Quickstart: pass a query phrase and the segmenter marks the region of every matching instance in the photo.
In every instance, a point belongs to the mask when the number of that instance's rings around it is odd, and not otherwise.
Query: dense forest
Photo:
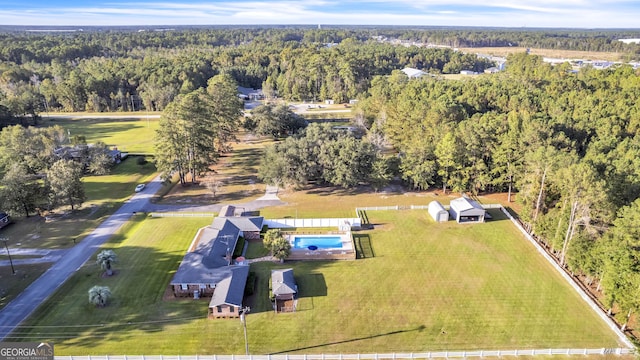
[[[625,44],[616,40],[623,37],[640,37],[636,31],[599,31],[537,30],[426,28],[372,28],[364,27],[319,29],[254,27],[250,28],[182,28],[169,31],[118,31],[107,28],[97,28],[90,31],[59,33],[8,31],[0,33],[0,124],[36,122],[38,113],[59,111],[161,111],[177,96],[205,86],[210,78],[218,74],[230,74],[240,86],[265,89],[265,94],[295,101],[332,99],[341,102],[358,97],[368,89],[372,78],[408,66],[434,73],[457,73],[461,70],[481,71],[492,65],[489,61],[446,48],[407,47],[378,42],[379,37],[416,40],[427,44],[457,46],[522,46],[622,52],[630,59],[636,58],[640,49],[637,44]]]
[[[0,118],[4,123],[37,121],[37,114],[56,111],[161,111],[178,95],[206,86],[208,80],[218,74],[230,74],[240,86],[264,89],[266,95],[297,101],[333,99],[337,102],[347,101],[365,92],[372,77],[410,66],[437,73],[457,73],[462,69],[480,71],[492,65],[490,61],[447,49],[410,48],[378,43],[368,38],[365,33],[349,31],[312,31],[272,29],[255,30],[193,30],[158,32],[94,32],[52,35],[24,33],[0,33]]]
[[[615,310],[619,321],[625,324],[640,307],[640,123],[640,80],[638,72],[626,64],[601,71],[587,67],[575,73],[569,64],[553,66],[525,53],[509,56],[505,72],[453,81],[429,76],[411,80],[399,70],[408,66],[434,73],[456,73],[464,69],[481,71],[493,63],[447,48],[407,47],[378,42],[373,36],[382,36],[455,46],[523,46],[624,52],[634,59],[640,47],[615,41],[621,37],[640,37],[632,31],[551,31],[366,28],[348,29],[255,28],[247,29],[183,29],[162,32],[92,31],[61,34],[6,32],[0,36],[0,125],[37,123],[39,114],[46,111],[164,111],[157,151],[163,173],[179,172],[182,181],[194,180],[225,146],[239,125],[240,106],[234,94],[235,85],[263,89],[267,98],[276,96],[293,101],[335,99],[338,103],[358,98],[353,126],[338,130],[316,124],[305,127],[287,108],[267,107],[258,110],[255,117],[242,123],[251,131],[284,139],[266,151],[260,175],[266,182],[298,186],[319,183],[346,187],[369,185],[378,190],[395,178],[416,189],[432,188],[474,194],[496,191],[514,192],[521,207],[520,220],[571,270],[604,291],[607,307]],[[43,148],[51,146],[40,132],[42,146],[24,157],[39,165]],[[3,144],[18,144],[23,132],[13,130],[15,137],[4,131]],[[192,148],[171,143],[172,134],[184,134]],[[14,153],[3,151],[4,170],[8,175]]]

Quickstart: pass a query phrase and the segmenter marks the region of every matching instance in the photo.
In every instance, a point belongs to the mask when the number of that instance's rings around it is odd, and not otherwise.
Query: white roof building
[[[462,198],[455,199],[450,202],[450,213],[453,218],[455,218],[458,223],[479,222],[484,222],[485,216],[485,209],[479,204],[475,201],[464,197],[460,197]]]
[[[428,74],[427,73],[423,71],[413,68],[405,68],[401,70],[404,73],[410,78],[418,78]]]

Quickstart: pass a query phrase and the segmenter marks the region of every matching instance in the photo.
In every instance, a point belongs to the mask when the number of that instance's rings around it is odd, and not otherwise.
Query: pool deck
[[[307,249],[300,249],[292,248],[291,253],[287,259],[288,260],[356,260],[356,253],[354,248],[353,239],[350,232],[342,232],[338,234],[334,233],[320,233],[310,234],[306,233],[305,235],[329,235],[333,236],[340,235],[343,239],[342,244],[342,248],[324,249],[311,250]],[[286,238],[290,240],[294,237],[301,234],[289,233]]]

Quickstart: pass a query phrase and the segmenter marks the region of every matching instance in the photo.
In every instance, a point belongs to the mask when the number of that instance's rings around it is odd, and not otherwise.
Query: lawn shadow
[[[282,354],[299,351],[306,350],[328,346],[348,343],[371,339],[388,336],[415,331],[420,332],[427,328],[423,325],[421,325],[416,328],[412,329],[400,330],[379,334],[350,339],[321,344],[280,351],[271,353],[268,355]]]
[[[356,259],[360,259],[371,258],[375,257],[375,252],[374,252],[370,236],[369,234],[358,234],[352,233],[353,239],[355,245],[356,255]]]
[[[371,188],[367,186],[358,186],[351,188],[344,188],[328,186],[317,185],[312,187],[305,192],[312,195],[329,196],[350,196],[373,193],[372,192]]]
[[[508,217],[499,209],[487,209],[486,211],[491,217],[490,219],[486,217],[485,218],[486,221],[494,222],[508,220]]]

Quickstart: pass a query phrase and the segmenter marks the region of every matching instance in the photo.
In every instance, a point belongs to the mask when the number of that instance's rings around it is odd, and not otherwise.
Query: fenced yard
[[[424,210],[368,211],[369,220],[376,225],[375,230],[358,232],[367,237],[367,257],[357,261],[296,261],[283,264],[268,262],[250,264],[256,275],[256,290],[248,304],[251,308],[247,323],[250,351],[257,354],[345,354],[377,352],[384,355],[402,349],[406,354],[431,352],[431,356],[460,349],[473,353],[503,349],[616,349],[624,346],[602,320],[596,316],[566,283],[498,210],[492,223],[461,226],[454,223],[435,224]],[[84,269],[63,287],[20,332],[20,336],[10,341],[49,340],[56,342],[56,355],[112,354],[244,354],[242,326],[238,320],[206,320],[206,301],[165,301],[162,296],[171,273],[175,270],[194,233],[175,236],[184,232],[179,222],[197,220],[147,218],[135,231],[113,243],[121,258],[118,276],[100,281],[95,270]],[[288,314],[274,314],[268,296],[268,280],[271,269],[293,267],[300,293],[297,312]],[[87,287],[103,282],[112,288],[115,301],[103,309],[92,308],[85,302]],[[139,299],[140,281],[146,283],[144,300]],[[173,223],[163,231],[156,230],[158,224]],[[128,251],[135,251],[135,257],[125,256]],[[153,272],[141,270],[153,265]]]

